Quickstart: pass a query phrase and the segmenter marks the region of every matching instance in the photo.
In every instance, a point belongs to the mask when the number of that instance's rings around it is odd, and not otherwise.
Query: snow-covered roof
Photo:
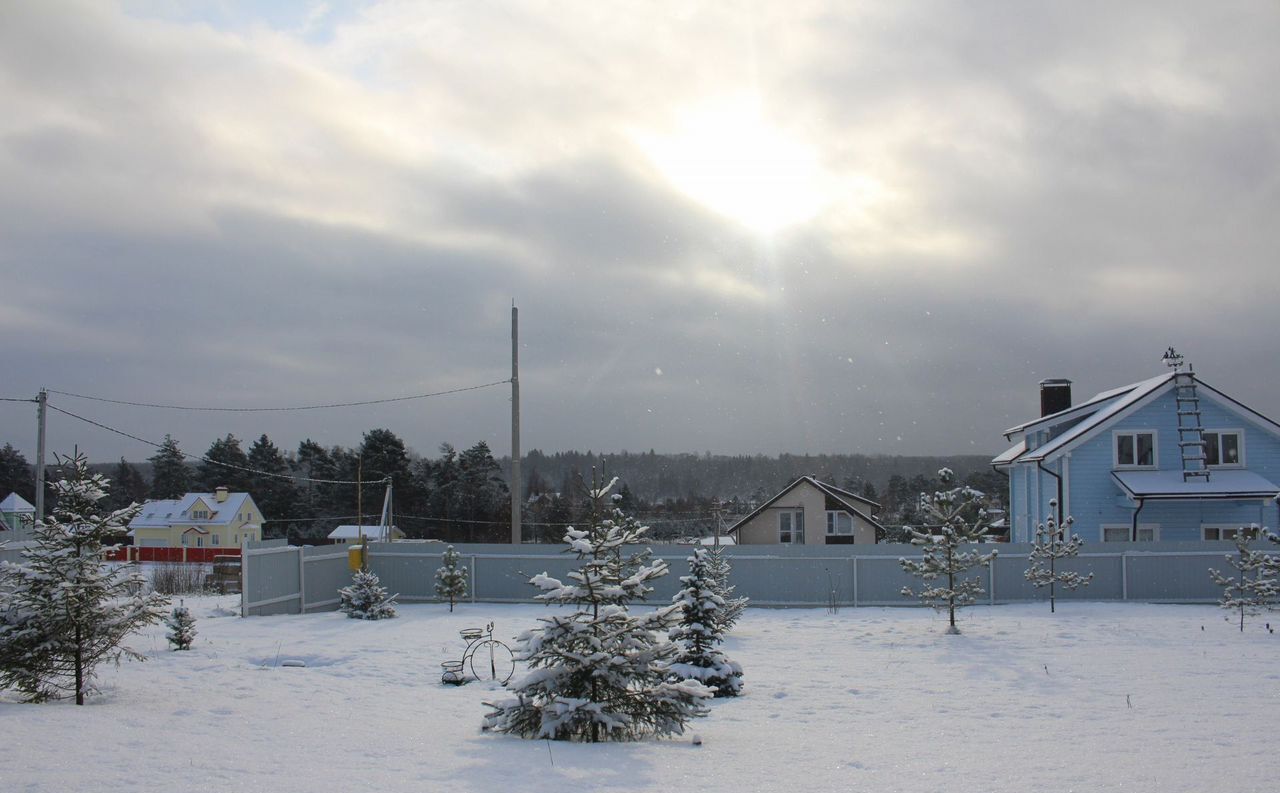
[[[34,513],[35,507],[19,495],[15,493],[11,493],[0,502],[0,512],[13,513]]]
[[[392,538],[404,536],[402,531],[396,526],[391,527],[368,525],[340,525],[329,533],[328,539],[335,540],[341,539],[346,540],[357,539],[362,536],[371,541],[385,541],[388,535],[388,528],[390,528],[390,534]]]
[[[1233,499],[1271,498],[1280,493],[1280,486],[1251,471],[1241,470],[1212,470],[1207,481],[1202,477],[1193,477],[1185,482],[1181,470],[1161,470],[1157,471],[1122,471],[1112,472],[1113,477],[1129,497],[1156,500],[1197,499],[1215,498]]]
[[[998,466],[1007,465],[1026,451],[1026,443],[1024,439],[993,459],[991,465]]]
[[[820,481],[810,476],[801,476],[773,497],[739,520],[727,532],[734,533],[742,526],[763,512],[775,502],[803,482],[807,482],[843,505],[851,514],[856,515],[878,529],[883,529],[882,525],[871,516],[870,512],[858,508],[854,503],[860,503],[874,509],[881,505],[864,497]]]
[[[219,503],[215,493],[193,493],[186,494],[180,499],[146,501],[138,515],[129,524],[129,529],[144,528],[164,528],[176,523],[196,523],[212,525],[229,525],[244,508],[249,498],[249,494],[245,492],[229,492],[225,500]],[[203,500],[210,510],[210,517],[205,520],[195,521],[187,514],[198,500]]]

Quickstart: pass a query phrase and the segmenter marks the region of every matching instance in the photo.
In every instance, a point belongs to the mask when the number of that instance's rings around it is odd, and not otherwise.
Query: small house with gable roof
[[[760,544],[818,545],[829,544],[875,544],[883,534],[883,528],[873,515],[880,505],[864,497],[820,481],[810,476],[801,476],[780,492],[729,528],[728,533],[738,545]]]
[[[146,501],[137,516],[129,522],[128,535],[134,539],[134,544],[141,547],[240,548],[242,541],[257,541],[262,539],[262,524],[265,519],[250,495],[245,492],[230,492],[223,486],[210,493],[187,493],[181,499]]]

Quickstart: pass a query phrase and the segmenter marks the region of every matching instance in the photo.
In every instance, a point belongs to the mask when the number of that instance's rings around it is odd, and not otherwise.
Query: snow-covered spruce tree
[[[710,550],[699,549],[689,558],[690,572],[681,578],[682,589],[673,597],[673,602],[682,607],[680,623],[669,631],[669,637],[680,649],[670,666],[674,679],[692,679],[715,689],[715,697],[729,697],[739,695],[742,685],[742,667],[729,659],[716,647],[724,640],[719,628],[721,623],[720,614],[725,607],[725,601],[715,592]]]
[[[983,493],[967,486],[953,486],[948,489],[920,495],[919,510],[927,525],[921,530],[905,526],[913,544],[921,546],[923,556],[919,560],[903,558],[898,560],[905,571],[919,578],[927,585],[918,592],[906,586],[901,591],[904,596],[920,598],[923,603],[939,610],[946,608],[949,615],[948,634],[960,634],[955,617],[957,609],[975,602],[976,596],[984,592],[980,578],[961,579],[962,574],[974,567],[989,564],[996,552],[961,551],[961,545],[979,542],[987,533],[986,498]],[[942,487],[955,484],[955,475],[950,469],[943,468],[938,471]]]
[[[451,544],[446,549],[443,555],[441,566],[437,569],[435,577],[435,594],[442,600],[447,599],[452,613],[456,601],[466,595],[468,583],[468,573],[467,568],[459,566],[459,554]]]
[[[165,620],[165,624],[169,631],[166,637],[174,651],[189,650],[197,633],[195,626],[195,619],[181,600],[179,605],[175,606]]]
[[[1244,631],[1246,616],[1257,614],[1262,608],[1272,606],[1280,597],[1280,583],[1275,576],[1280,573],[1280,567],[1275,559],[1267,553],[1249,548],[1251,539],[1258,537],[1258,527],[1254,525],[1248,529],[1242,528],[1236,531],[1235,540],[1237,553],[1224,556],[1229,565],[1237,571],[1233,576],[1223,575],[1219,570],[1210,568],[1209,573],[1213,581],[1224,590],[1218,604],[1223,608],[1238,613],[1240,632]],[[1269,539],[1275,535],[1266,534]],[[1228,615],[1227,620],[1235,619]]]
[[[85,455],[78,452],[69,458],[57,458],[64,477],[53,485],[58,505],[50,517],[33,525],[34,545],[23,552],[24,562],[0,565],[0,686],[14,688],[34,703],[73,695],[78,706],[93,689],[96,667],[105,661],[118,663],[122,657],[143,661],[143,656],[122,644],[132,631],[162,619],[168,598],[155,593],[143,594],[143,577],[107,566],[102,554],[140,508],[137,504],[121,510],[100,510],[99,505],[107,496],[108,480],[90,471]]]
[[[1056,570],[1057,559],[1077,557],[1084,540],[1078,535],[1067,535],[1075,520],[1070,516],[1065,517],[1060,531],[1056,518],[1051,515],[1046,522],[1038,525],[1035,542],[1030,553],[1030,565],[1023,576],[1037,588],[1048,586],[1052,613],[1056,612],[1056,586],[1060,584],[1065,588],[1072,591],[1091,582],[1093,573],[1084,576],[1074,572]],[[1058,503],[1056,499],[1050,499],[1051,512],[1056,513]]]
[[[356,619],[377,620],[396,617],[394,596],[388,596],[385,588],[381,586],[377,575],[367,570],[357,570],[353,576],[352,585],[339,589],[340,603],[340,610],[350,618]]]
[[[711,588],[722,600],[724,604],[715,614],[715,623],[717,632],[721,637],[728,633],[735,625],[750,600],[746,597],[733,597],[735,587],[729,583],[731,568],[723,546],[716,545],[708,549],[708,566]]]
[[[714,693],[696,680],[671,681],[670,661],[679,649],[662,636],[679,621],[681,606],[673,604],[640,614],[629,613],[628,604],[650,593],[649,582],[668,573],[665,561],[651,559],[649,551],[624,555],[624,546],[642,542],[647,529],[614,507],[606,515],[599,504],[617,479],[606,487],[592,490],[592,512],[586,529],[568,528],[564,538],[582,565],[563,582],[542,572],[529,581],[543,592],[535,598],[545,603],[575,606],[574,611],[540,618],[540,626],[522,633],[517,640],[517,659],[527,662],[528,673],[507,686],[516,696],[488,704],[485,728],[531,738],[591,741],[637,739],[648,734],[665,735],[681,733],[689,719],[706,713],[702,701]]]

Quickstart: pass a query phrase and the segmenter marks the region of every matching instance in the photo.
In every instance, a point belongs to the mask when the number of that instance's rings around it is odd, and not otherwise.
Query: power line
[[[228,412],[239,413],[301,411],[360,406],[391,403],[422,399],[477,390],[510,383],[510,378],[488,383],[428,393],[398,397],[348,402],[298,406],[250,407],[189,406],[141,402],[113,399],[51,389],[47,389],[48,393],[107,403],[138,407],[175,410],[214,412]],[[12,401],[36,401],[29,400],[10,400]]]
[[[0,401],[9,402],[23,402],[34,403],[38,401],[37,399],[29,398],[9,398],[0,398]]]
[[[316,479],[297,475],[285,474],[254,469],[187,453],[177,449],[178,453],[186,458],[219,466],[262,476],[321,484],[359,485],[366,484],[374,484],[387,481],[388,477],[381,480],[346,480]],[[134,440],[158,449],[165,449],[163,445],[128,433],[47,403],[47,408],[129,439]]]

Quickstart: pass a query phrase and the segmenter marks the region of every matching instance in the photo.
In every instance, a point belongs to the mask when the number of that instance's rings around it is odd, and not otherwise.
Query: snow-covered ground
[[[169,652],[159,625],[134,641],[151,659],[104,670],[101,693],[89,706],[17,704],[13,695],[0,695],[0,791],[491,791],[642,790],[725,791],[1137,791],[1275,790],[1274,731],[1280,709],[1280,634],[1267,633],[1262,616],[1242,635],[1213,607],[1068,603],[1052,617],[1046,605],[979,607],[963,612],[963,636],[945,636],[942,618],[920,609],[748,610],[726,647],[745,668],[745,696],[718,702],[683,738],[598,746],[523,740],[480,732],[483,702],[497,693],[486,685],[442,686],[438,663],[461,653],[457,630],[493,620],[504,638],[533,623],[544,607],[464,604],[453,615],[442,605],[404,605],[399,619],[361,623],[336,614],[239,619],[232,598],[188,598],[200,632],[192,652]],[[304,659],[307,668],[284,668],[285,659]]]

